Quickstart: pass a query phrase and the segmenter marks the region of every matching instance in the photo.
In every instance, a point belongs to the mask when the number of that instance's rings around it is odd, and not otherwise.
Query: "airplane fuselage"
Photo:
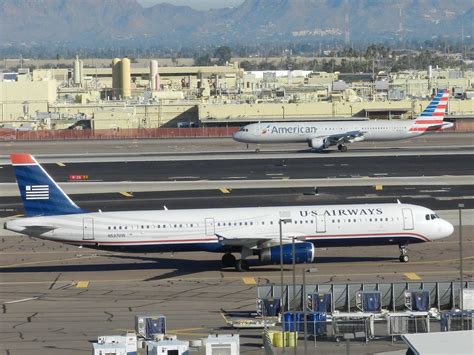
[[[238,141],[246,143],[294,143],[305,142],[309,143],[316,137],[323,137],[351,132],[363,132],[363,141],[391,141],[407,139],[419,136],[426,132],[423,130],[419,130],[414,126],[412,121],[390,120],[384,120],[372,121],[367,120],[363,121],[350,121],[314,122],[283,122],[250,124],[234,134],[233,138]]]
[[[419,206],[406,204],[362,204],[358,205],[335,205],[209,209],[109,212],[82,213],[65,215],[47,216],[15,219],[6,223],[5,228],[17,232],[54,241],[94,248],[135,252],[196,251],[226,252],[239,251],[247,240],[252,249],[260,249],[278,244],[279,240],[279,221],[282,215],[291,217],[291,222],[282,226],[284,242],[289,243],[292,237],[313,243],[316,247],[337,246],[406,244],[430,241],[449,236],[452,232],[452,225],[437,217],[432,210]]]

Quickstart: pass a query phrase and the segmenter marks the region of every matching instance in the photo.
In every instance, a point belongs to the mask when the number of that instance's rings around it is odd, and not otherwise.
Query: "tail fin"
[[[432,100],[422,113],[415,119],[414,123],[414,127],[409,130],[421,131],[442,129],[447,128],[452,126],[452,123],[448,122],[444,122],[444,118],[448,102],[449,94],[447,90],[440,90],[436,96]]]
[[[15,153],[11,155],[11,160],[16,176],[18,186],[27,216],[63,215],[68,214],[84,213],[64,192],[49,175],[35,159],[31,154]]]

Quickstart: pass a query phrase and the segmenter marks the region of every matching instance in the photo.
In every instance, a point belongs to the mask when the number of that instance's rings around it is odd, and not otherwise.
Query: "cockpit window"
[[[427,214],[426,216],[425,214],[425,219],[428,220],[432,220],[440,218],[438,215],[434,214]]]

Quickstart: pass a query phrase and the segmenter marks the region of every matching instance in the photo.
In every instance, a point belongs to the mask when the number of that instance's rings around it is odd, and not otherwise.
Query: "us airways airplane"
[[[387,245],[398,245],[401,252],[400,261],[408,262],[407,247],[408,243],[421,243],[447,237],[453,233],[453,226],[425,207],[401,203],[385,204],[329,205],[210,209],[165,210],[114,212],[87,212],[78,207],[63,191],[30,154],[12,154],[11,159],[27,217],[14,219],[5,223],[5,229],[31,236],[63,243],[99,249],[136,252],[197,251],[224,253],[222,260],[225,266],[234,266],[239,271],[248,270],[248,256],[257,255],[263,265],[280,263],[280,229],[282,233],[282,251],[284,263],[292,263],[292,241],[295,240],[295,263],[313,262],[315,255],[315,247]],[[233,253],[241,253],[241,259],[237,261]]]
[[[232,136],[234,140],[246,143],[257,143],[257,153],[260,149],[260,143],[292,143],[305,142],[314,150],[322,151],[331,146],[337,145],[339,151],[347,151],[346,143],[350,143],[362,141],[387,141],[408,139],[419,136],[430,131],[437,131],[452,127],[454,123],[443,121],[448,101],[448,94],[447,90],[441,90],[432,100],[422,113],[416,119],[404,121],[398,120],[382,120],[315,122],[290,122],[260,123],[250,124],[243,127]]]

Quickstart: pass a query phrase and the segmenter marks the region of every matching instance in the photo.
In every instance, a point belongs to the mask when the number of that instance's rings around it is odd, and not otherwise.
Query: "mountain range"
[[[164,3],[145,8],[135,0],[0,0],[0,46],[29,45],[56,45],[60,44],[80,46],[147,45],[185,46],[215,44],[259,44],[283,41],[298,41],[309,42],[343,40],[348,39],[352,42],[385,41],[396,41],[414,39],[427,39],[444,37],[460,39],[462,30],[466,38],[473,35],[473,24],[474,4],[469,0],[400,0],[396,1],[374,0],[247,0],[237,7],[203,11],[198,11],[186,6],[176,6]],[[345,38],[346,31],[351,35]]]

